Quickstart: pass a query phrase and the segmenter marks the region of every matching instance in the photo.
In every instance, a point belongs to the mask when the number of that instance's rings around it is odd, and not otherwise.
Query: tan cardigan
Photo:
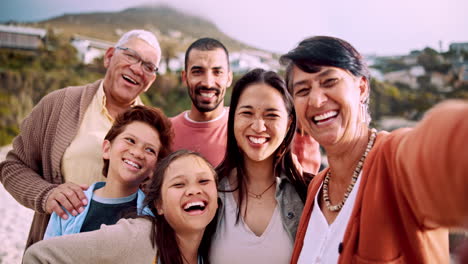
[[[430,111],[425,119],[413,129],[401,129],[391,133],[379,132],[375,145],[365,161],[359,190],[351,216],[341,246],[335,250],[340,251],[339,263],[449,263],[448,238],[447,230],[439,227],[468,227],[468,103],[459,101],[450,101],[442,104]],[[310,184],[307,199],[298,229],[291,263],[297,263],[300,253],[308,249],[303,248],[305,234],[313,235],[313,227],[308,227],[314,199],[328,170],[324,170]]]
[[[35,212],[26,247],[42,239],[50,216],[46,214],[45,207],[46,198],[51,190],[58,185],[64,182],[60,165],[63,154],[76,134],[84,114],[99,86],[100,80],[84,86],[68,87],[53,92],[44,97],[20,125],[21,133],[13,140],[13,149],[8,153],[5,161],[0,164],[0,179],[6,189],[18,202],[27,207],[33,209]]]
[[[152,225],[150,220],[140,218],[136,219],[121,219],[117,224],[108,226],[104,225],[99,230],[57,237],[42,241],[33,245],[26,251],[22,262],[26,264],[43,263],[84,263],[89,264],[94,263],[99,264],[132,263],[153,263],[156,256],[156,249],[152,246],[150,238]]]

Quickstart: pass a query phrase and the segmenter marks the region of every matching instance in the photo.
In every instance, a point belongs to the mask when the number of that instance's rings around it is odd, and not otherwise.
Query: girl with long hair
[[[227,148],[224,160],[216,169],[220,178],[220,198],[222,202],[220,206],[218,224],[210,258],[212,263],[288,263],[292,250],[296,230],[306,195],[307,181],[296,168],[290,146],[296,130],[296,116],[292,99],[287,90],[285,83],[277,73],[256,68],[244,75],[235,85],[232,92],[228,123]]]
[[[23,262],[28,263],[141,263],[186,264],[209,263],[208,257],[211,239],[216,223],[214,219],[218,205],[217,200],[217,179],[216,174],[209,162],[197,153],[185,150],[181,150],[171,154],[159,162],[155,170],[145,201],[153,216],[145,216],[134,219],[122,219],[116,225],[102,226],[100,230],[52,238],[35,244],[26,251]]]

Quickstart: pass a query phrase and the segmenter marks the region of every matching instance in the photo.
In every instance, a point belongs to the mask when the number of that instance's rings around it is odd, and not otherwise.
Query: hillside
[[[231,50],[239,50],[245,48],[255,49],[236,40],[231,38],[219,30],[215,24],[203,18],[181,12],[169,6],[160,5],[160,6],[130,8],[119,12],[110,12],[69,14],[34,23],[34,26],[45,28],[50,28],[67,36],[78,34],[105,40],[114,42],[118,39],[120,34],[131,29],[140,28],[149,30],[158,34],[161,41],[170,40],[177,40],[182,49],[185,49],[194,39],[207,36],[215,38],[222,42]]]

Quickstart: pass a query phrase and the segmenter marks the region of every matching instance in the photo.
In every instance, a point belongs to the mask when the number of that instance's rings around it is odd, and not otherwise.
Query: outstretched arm
[[[411,131],[403,135],[396,150],[396,161],[395,166],[398,173],[403,177],[398,177],[399,185],[411,206],[419,222],[428,227],[432,227],[440,225],[452,227],[468,227],[468,103],[464,101],[457,101],[453,100],[442,103],[430,110],[422,121]]]
[[[95,231],[57,237],[41,241],[33,245],[26,250],[22,263],[32,264],[37,263],[131,263],[151,263],[157,252],[152,248],[150,238],[151,222],[145,219],[122,219],[117,224],[108,226],[104,225],[100,229]]]

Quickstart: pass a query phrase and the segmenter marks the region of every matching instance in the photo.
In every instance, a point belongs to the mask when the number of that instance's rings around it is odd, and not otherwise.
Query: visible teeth
[[[215,94],[213,93],[201,93],[200,92],[201,96],[209,98],[213,97]]]
[[[129,160],[124,160],[125,163],[130,165],[138,169],[142,168],[139,166],[141,165],[139,165],[136,163]]]
[[[262,144],[266,142],[266,138],[263,137],[259,138],[250,136],[250,137],[247,138],[252,142],[256,144]]]
[[[203,208],[205,207],[205,204],[203,202],[199,201],[197,202],[193,202],[189,203],[184,206],[184,210],[186,210],[194,206],[199,206]]]
[[[134,84],[138,84],[136,81],[129,76],[127,75],[123,75],[124,78],[129,81],[133,83]]]
[[[331,117],[337,115],[337,111],[330,111],[326,113],[319,115],[313,117],[314,121],[321,121]]]

